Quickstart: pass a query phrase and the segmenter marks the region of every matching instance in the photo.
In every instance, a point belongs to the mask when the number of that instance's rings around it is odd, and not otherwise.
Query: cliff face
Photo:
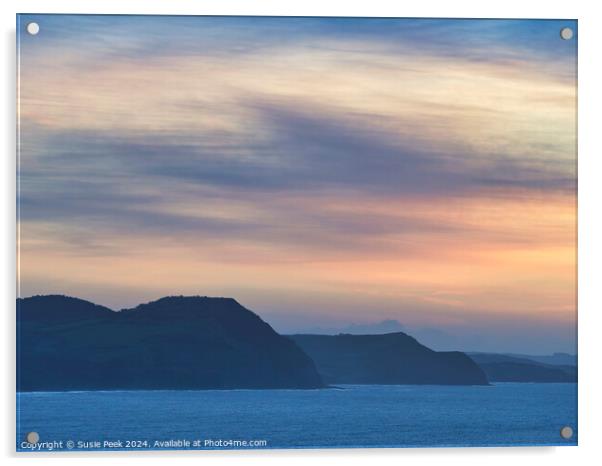
[[[485,375],[475,362],[462,352],[436,352],[420,344],[413,338],[401,332],[378,335],[292,335],[288,337],[295,341],[314,361],[325,383],[340,384],[434,384],[457,385],[484,385],[488,383]]]
[[[24,391],[127,389],[221,389],[244,388],[315,388],[324,386],[313,362],[294,342],[278,334],[255,314],[230,298],[186,297],[170,297],[118,312],[79,299],[60,296],[38,296],[17,300],[17,389]]]

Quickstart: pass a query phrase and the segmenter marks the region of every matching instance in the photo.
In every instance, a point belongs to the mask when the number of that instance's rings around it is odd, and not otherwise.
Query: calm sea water
[[[39,432],[40,442],[53,442],[56,450],[138,449],[172,449],[180,447],[196,449],[269,448],[469,446],[531,445],[575,445],[577,441],[577,384],[533,384],[503,383],[485,387],[348,385],[338,389],[304,390],[158,391],[42,392],[17,394],[17,449],[28,450],[22,442],[29,431]],[[567,424],[576,432],[571,440],[562,440],[558,431]]]

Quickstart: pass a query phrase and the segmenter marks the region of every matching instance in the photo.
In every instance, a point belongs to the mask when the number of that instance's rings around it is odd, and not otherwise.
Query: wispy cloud
[[[560,41],[557,30],[568,21],[326,19],[36,16],[42,27],[38,37],[21,36],[20,130],[22,135],[20,208],[22,228],[22,290],[34,292],[53,291],[79,293],[109,304],[176,292],[230,294],[275,313],[295,312],[308,295],[329,297],[318,302],[323,312],[333,316],[360,311],[349,304],[368,296],[375,314],[399,319],[416,309],[425,323],[446,315],[489,316],[506,311],[508,316],[574,315],[575,133],[575,41]]]

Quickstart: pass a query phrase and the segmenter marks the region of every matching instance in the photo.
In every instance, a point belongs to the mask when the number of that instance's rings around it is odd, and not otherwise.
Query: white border
[[[601,92],[600,45],[602,41],[602,20],[594,1],[540,1],[508,0],[493,2],[460,0],[448,1],[421,0],[417,2],[374,0],[202,0],[122,0],[115,2],[96,0],[13,1],[4,0],[0,3],[3,44],[1,129],[4,146],[2,157],[1,247],[2,325],[2,357],[0,362],[3,376],[0,433],[0,451],[7,464],[29,464],[36,460],[40,464],[100,464],[104,461],[149,465],[169,462],[217,464],[305,464],[318,461],[351,465],[368,462],[398,465],[402,462],[476,464],[505,465],[509,462],[547,465],[588,464],[601,455],[597,447],[602,434],[599,418],[602,392],[599,357],[602,353],[600,335],[602,309],[600,267],[602,261],[601,182],[600,118]],[[15,17],[15,13],[101,13],[328,16],[474,17],[537,18],[579,18],[579,434],[580,446],[555,448],[511,448],[363,450],[295,450],[212,452],[146,452],[134,454],[116,453],[14,454],[15,436],[14,345],[15,257]]]

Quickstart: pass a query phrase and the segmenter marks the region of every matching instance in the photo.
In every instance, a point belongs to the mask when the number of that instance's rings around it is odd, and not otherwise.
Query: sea
[[[419,447],[536,446],[577,445],[577,383],[496,383],[489,386],[369,385],[343,385],[335,388],[304,390],[101,391],[33,392],[17,393],[17,450],[26,452],[47,451],[217,449],[364,448]],[[568,439],[561,436],[562,427],[571,427],[573,435]]]

